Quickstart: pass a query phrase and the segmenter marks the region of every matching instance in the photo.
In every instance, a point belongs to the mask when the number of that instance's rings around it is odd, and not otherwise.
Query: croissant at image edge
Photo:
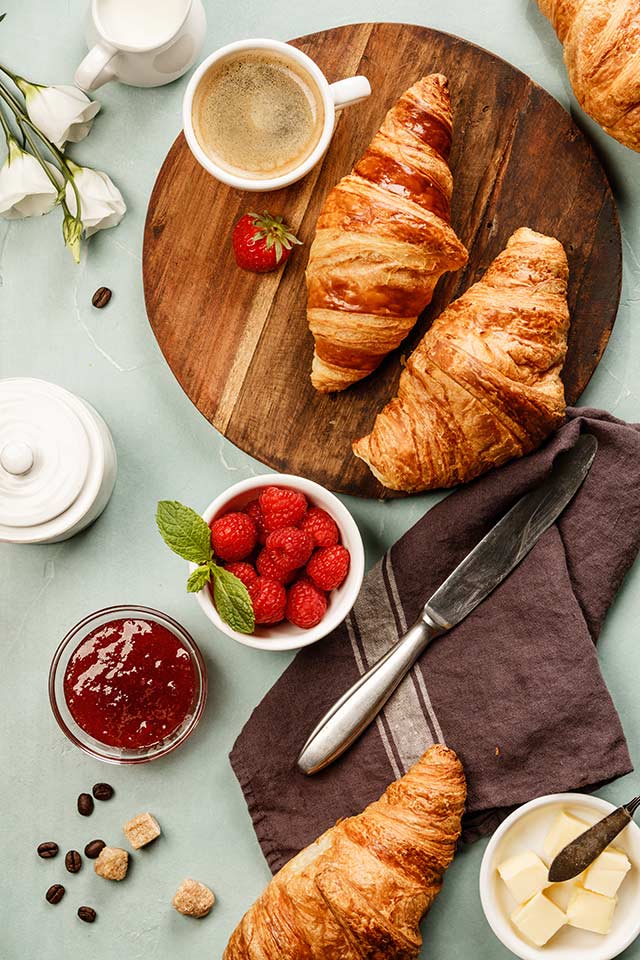
[[[340,821],[284,866],[234,930],[222,960],[360,960],[364,957],[416,960],[422,943],[419,922],[441,888],[444,873],[454,857],[466,795],[464,772],[454,751],[436,744],[400,779],[391,784],[382,797],[358,815]]]
[[[315,340],[311,379],[318,392],[341,391],[371,373],[391,350],[396,348],[413,327],[420,313],[430,303],[436,283],[443,273],[461,268],[467,262],[467,252],[450,224],[450,202],[454,183],[448,163],[452,134],[452,113],[447,79],[440,74],[425,76],[404,93],[387,114],[380,130],[352,171],[331,190],[320,213],[307,267],[308,323]]]
[[[564,57],[570,81],[576,97],[582,108],[611,136],[633,150],[640,151],[640,0],[538,0],[539,7],[551,22],[564,49]]]

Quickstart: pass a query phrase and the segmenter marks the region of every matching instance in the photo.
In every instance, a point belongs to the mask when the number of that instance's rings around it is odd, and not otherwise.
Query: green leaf
[[[221,567],[213,564],[211,570],[214,580],[214,602],[221,619],[233,629],[239,632],[248,634],[252,633],[255,627],[255,620],[253,608],[246,586],[233,574]]]
[[[206,583],[210,580],[212,574],[211,565],[212,564],[209,563],[199,566],[192,572],[187,581],[187,591],[191,593],[196,593],[205,587]]]
[[[211,546],[210,531],[206,521],[193,510],[177,501],[160,501],[157,508],[156,521],[159,531],[165,542],[172,551],[188,561],[201,565],[207,564],[213,557]]]
[[[6,12],[2,14],[0,16],[0,23],[6,16]]]

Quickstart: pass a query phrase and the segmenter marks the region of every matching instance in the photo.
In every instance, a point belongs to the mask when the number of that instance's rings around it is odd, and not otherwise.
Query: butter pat
[[[611,898],[615,896],[631,865],[625,853],[614,848],[607,848],[594,862],[587,870],[584,876],[583,885],[588,890]]]
[[[525,937],[538,947],[544,946],[566,923],[567,919],[564,913],[542,893],[537,893],[532,899],[515,911],[511,918],[513,924]]]
[[[547,868],[540,858],[532,851],[528,850],[522,853],[517,854],[509,858],[498,867],[498,872],[511,894],[518,903],[524,903],[548,885],[548,872]]]
[[[574,927],[603,935],[610,932],[613,915],[617,902],[617,898],[612,898],[577,887],[572,896],[567,909],[567,923]]]
[[[589,825],[576,817],[563,811],[558,815],[545,839],[543,851],[545,856],[550,863],[561,850],[588,829]]]

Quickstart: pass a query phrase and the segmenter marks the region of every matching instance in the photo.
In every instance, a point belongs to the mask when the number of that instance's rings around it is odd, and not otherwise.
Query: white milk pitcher
[[[86,91],[94,90],[113,79],[133,86],[150,87],[170,83],[185,73],[194,62],[202,45],[206,28],[206,20],[202,0],[92,0],[87,16],[85,35],[90,51],[77,69],[74,80],[77,86]]]

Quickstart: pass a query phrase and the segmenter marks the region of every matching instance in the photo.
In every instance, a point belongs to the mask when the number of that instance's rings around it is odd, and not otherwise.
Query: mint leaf
[[[252,633],[255,627],[255,621],[253,607],[246,586],[234,575],[220,566],[212,564],[210,568],[213,575],[214,597],[214,602],[221,619],[233,629],[239,632],[248,634]]]
[[[210,580],[212,573],[211,564],[206,564],[197,567],[190,575],[187,582],[187,591],[191,593],[199,592],[206,584]]]
[[[202,517],[193,510],[177,501],[160,501],[157,508],[156,521],[159,531],[165,542],[171,550],[186,560],[202,565],[207,564],[213,557],[211,546],[210,531],[208,526]]]

